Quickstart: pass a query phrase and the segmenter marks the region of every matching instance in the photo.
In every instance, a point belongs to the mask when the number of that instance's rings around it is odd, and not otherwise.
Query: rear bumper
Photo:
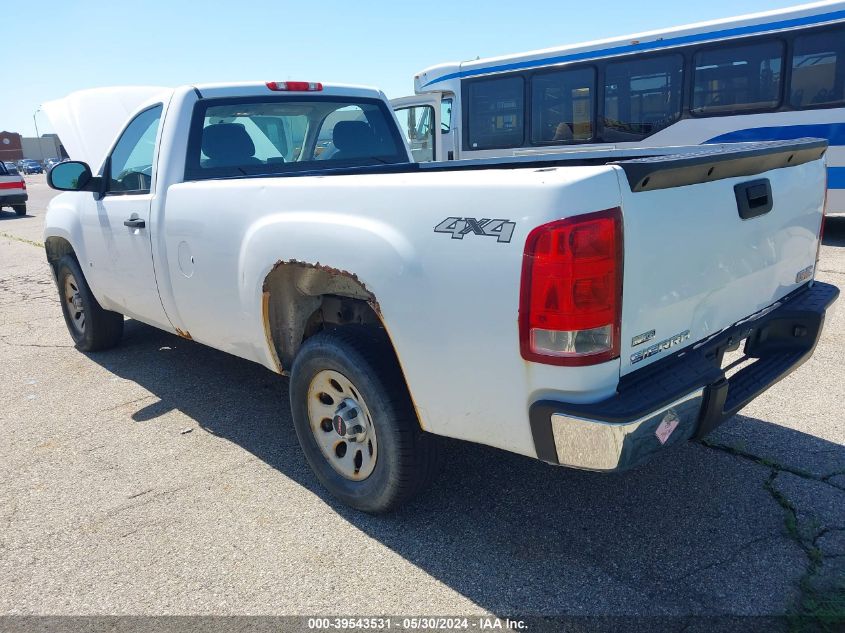
[[[615,396],[601,402],[590,404],[575,404],[550,400],[536,401],[528,410],[537,457],[550,463],[598,471],[618,471],[637,466],[671,445],[706,435],[764,391],[797,368],[813,353],[821,332],[826,311],[839,295],[838,287],[814,281],[766,309],[714,336],[622,378]],[[754,361],[728,377],[721,367],[725,352],[736,348],[745,339],[745,356]]]
[[[8,206],[22,204],[26,203],[28,196],[27,192],[22,194],[6,195],[0,195],[0,205],[4,206]]]

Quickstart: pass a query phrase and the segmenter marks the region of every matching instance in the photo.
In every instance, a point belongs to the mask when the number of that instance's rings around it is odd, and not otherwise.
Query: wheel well
[[[45,241],[45,250],[49,264],[54,267],[62,257],[68,254],[75,256],[75,253],[70,243],[66,239],[59,237],[48,237]]]
[[[382,328],[379,305],[375,297],[353,273],[317,264],[290,261],[277,263],[265,279],[263,286],[263,318],[268,344],[275,355],[279,372],[290,368],[302,344],[306,339],[320,331],[351,324],[362,324]]]

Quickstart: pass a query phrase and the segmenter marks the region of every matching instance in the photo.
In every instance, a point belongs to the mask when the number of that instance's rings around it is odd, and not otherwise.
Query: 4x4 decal
[[[479,220],[475,218],[448,217],[434,228],[434,232],[451,234],[452,239],[462,239],[466,235],[471,233],[477,235],[496,237],[498,242],[509,243],[516,225],[512,221],[501,219],[491,219],[483,218]]]

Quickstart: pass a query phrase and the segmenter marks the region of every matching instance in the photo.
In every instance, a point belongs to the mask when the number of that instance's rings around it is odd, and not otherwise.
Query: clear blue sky
[[[34,135],[33,114],[42,102],[60,97],[74,90],[101,86],[137,84],[170,86],[202,82],[293,79],[377,85],[391,98],[413,94],[413,74],[429,65],[549,47],[801,4],[795,0],[712,0],[697,2],[670,0],[633,0],[614,2],[544,0],[456,2],[403,2],[314,0],[310,1],[214,0],[187,2],[183,0],[97,1],[12,0],[0,9],[4,60],[0,67],[0,129]],[[51,130],[45,115],[37,114],[40,133]]]

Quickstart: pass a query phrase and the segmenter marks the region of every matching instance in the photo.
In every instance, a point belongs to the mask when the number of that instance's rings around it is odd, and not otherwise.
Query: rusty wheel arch
[[[305,262],[293,260],[277,261],[265,278],[262,288],[262,316],[266,339],[278,372],[286,374],[302,344],[308,337],[323,329],[355,323],[382,327],[380,306],[375,296],[354,273],[318,263]]]

